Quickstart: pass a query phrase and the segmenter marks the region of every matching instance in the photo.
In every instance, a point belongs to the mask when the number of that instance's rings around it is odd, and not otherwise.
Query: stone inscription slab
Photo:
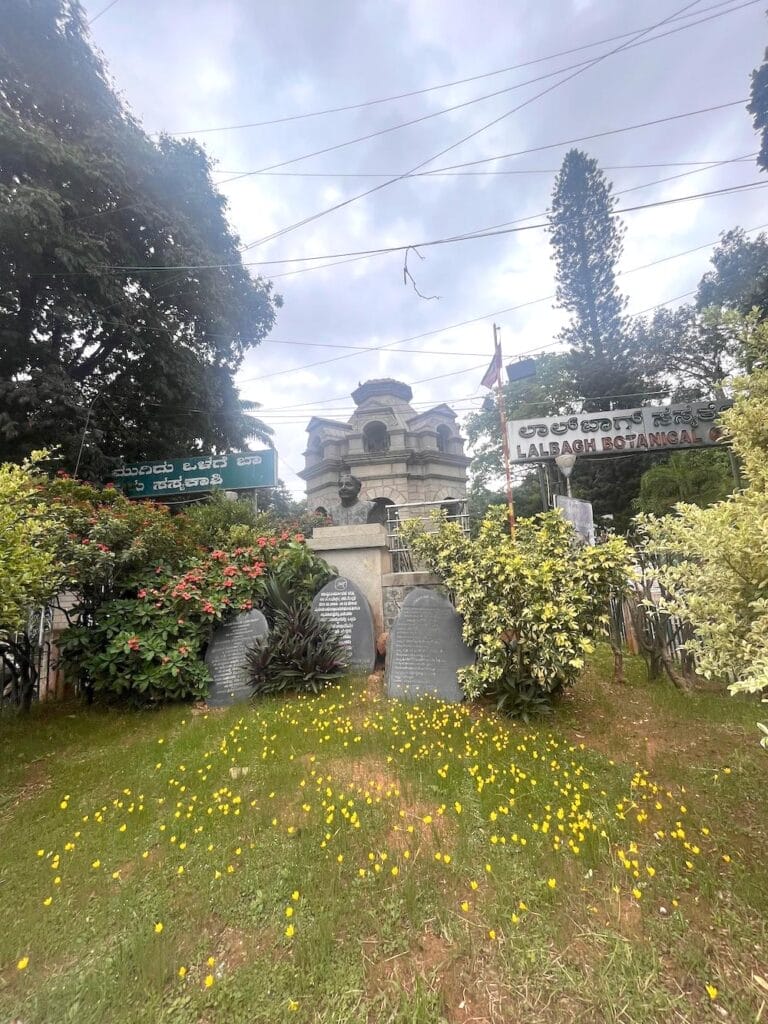
[[[406,596],[391,632],[387,651],[386,672],[386,690],[387,696],[414,701],[428,693],[447,701],[460,702],[464,697],[457,678],[457,670],[474,662],[474,654],[461,638],[461,618],[448,599],[432,589],[416,587]]]
[[[246,653],[257,641],[268,634],[268,624],[261,611],[255,610],[239,615],[231,621],[219,627],[215,630],[209,643],[204,662],[213,676],[206,703],[212,707],[221,707],[250,698],[253,692],[248,682]]]
[[[333,579],[320,590],[313,600],[312,608],[320,619],[331,624],[339,635],[347,655],[349,667],[370,673],[374,669],[376,656],[373,617],[369,603],[360,589],[346,577],[339,576]]]

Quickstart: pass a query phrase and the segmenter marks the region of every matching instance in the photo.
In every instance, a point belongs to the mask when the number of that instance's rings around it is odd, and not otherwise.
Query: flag
[[[481,382],[482,386],[490,389],[498,383],[500,375],[502,362],[501,345],[497,342],[495,345],[495,351],[490,364]]]

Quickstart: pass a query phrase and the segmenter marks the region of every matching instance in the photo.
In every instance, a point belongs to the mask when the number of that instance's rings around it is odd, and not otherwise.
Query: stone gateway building
[[[387,522],[386,505],[444,501],[466,496],[466,473],[470,460],[464,453],[464,442],[458,431],[455,413],[444,403],[419,414],[410,405],[413,395],[410,386],[392,378],[367,380],[351,394],[357,408],[347,423],[313,416],[307,427],[309,437],[302,476],[307,486],[308,509],[328,515],[336,526]]]

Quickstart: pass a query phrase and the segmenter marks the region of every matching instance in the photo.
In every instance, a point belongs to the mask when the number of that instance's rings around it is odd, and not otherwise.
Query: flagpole
[[[510,463],[510,457],[505,406],[502,385],[502,372],[501,345],[499,339],[499,327],[494,323],[493,330],[495,350],[499,352],[499,366],[497,376],[497,398],[500,417],[504,463],[506,478],[508,513],[510,536],[514,541],[516,532],[516,524]]]

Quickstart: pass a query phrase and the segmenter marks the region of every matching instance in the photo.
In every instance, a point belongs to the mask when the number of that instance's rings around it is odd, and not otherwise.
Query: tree
[[[505,412],[508,420],[556,413],[570,385],[564,366],[564,357],[560,355],[540,355],[534,360],[535,376],[505,384],[502,389]],[[488,395],[479,411],[468,416],[466,424],[467,439],[474,452],[471,470],[474,486],[481,489],[504,476],[500,420],[497,392]]]
[[[62,569],[56,557],[56,547],[59,531],[58,522],[49,509],[40,506],[36,501],[38,475],[32,464],[20,465],[0,464],[0,628],[13,631],[24,629],[31,608],[50,599],[63,578]]]
[[[241,447],[249,434],[232,378],[247,349],[259,343],[271,328],[280,301],[262,279],[252,279],[242,262],[239,241],[226,220],[226,202],[212,184],[210,159],[195,141],[148,137],[108,84],[106,67],[90,46],[80,0],[7,0],[0,39],[0,417],[0,457],[18,461],[31,447],[59,443],[65,466],[73,468],[85,437],[80,466],[87,475],[98,476],[118,458],[134,460],[198,450]]]
[[[685,401],[709,398],[721,392],[723,380],[743,366],[744,351],[739,338],[743,318],[733,310],[718,305],[700,310],[692,305],[684,305],[674,310],[660,309],[649,319],[638,317],[631,327],[634,343],[657,380],[660,388],[669,393],[674,400]]]
[[[594,160],[575,148],[567,153],[555,181],[548,225],[556,264],[557,304],[572,315],[558,339],[570,347],[565,360],[565,371],[572,381],[572,393],[580,399],[579,411],[590,412],[637,405],[648,392],[655,389],[655,381],[647,376],[646,366],[633,343],[624,312],[626,301],[616,285],[617,265],[622,252],[624,228],[616,215],[612,187]],[[641,455],[626,459],[580,459],[573,470],[572,483],[575,495],[591,499],[597,515],[612,515],[618,530],[628,525],[632,500],[638,492],[640,475],[654,460]]]
[[[635,358],[624,314],[626,303],[616,284],[617,265],[622,253],[624,228],[614,211],[615,203],[611,186],[594,160],[579,150],[569,150],[555,181],[549,218],[549,228],[556,266],[556,304],[571,314],[571,322],[560,332],[559,339],[570,348],[568,363],[587,411],[598,411],[612,408],[611,402],[624,394],[637,399],[644,389],[642,368]]]
[[[724,306],[736,309],[744,313],[756,306],[768,314],[768,238],[762,232],[752,239],[748,238],[742,228],[738,227],[722,233],[720,243],[716,246],[711,259],[713,269],[704,274],[699,284],[696,296],[696,307],[701,310],[711,306]]]
[[[753,370],[734,381],[735,405],[721,418],[743,463],[748,485],[728,498],[705,509],[689,504],[678,504],[674,513],[661,519],[645,518],[640,523],[645,535],[645,552],[659,564],[658,577],[662,590],[661,608],[665,613],[678,616],[693,627],[695,638],[686,645],[696,660],[697,670],[707,677],[734,681],[731,689],[758,691],[768,686],[768,656],[765,641],[768,630],[768,444],[768,324],[753,316],[742,318],[741,340]]]
[[[640,492],[636,505],[639,511],[656,515],[664,515],[672,511],[678,503],[683,502],[705,507],[725,499],[733,488],[733,481],[727,452],[717,449],[705,451],[683,451],[672,454],[668,461],[648,469],[643,475],[640,482]]]
[[[764,170],[768,170],[768,51],[766,49],[762,65],[752,73],[750,99],[746,109],[753,115],[753,123],[755,130],[761,134],[761,145],[757,160],[758,166]]]

